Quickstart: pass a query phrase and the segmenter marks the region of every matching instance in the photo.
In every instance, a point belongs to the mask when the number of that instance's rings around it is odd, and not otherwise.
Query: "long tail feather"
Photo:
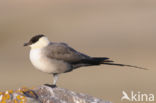
[[[131,67],[140,69],[149,70],[146,68],[140,67],[131,65],[123,64],[113,63],[107,62],[105,62],[101,64],[111,65],[122,66],[124,66]]]
[[[115,62],[106,57],[93,57],[90,59],[84,59],[77,63],[77,62],[74,64],[80,64],[81,63],[86,65],[86,63],[88,67],[88,65],[91,66],[98,65],[102,64],[109,65],[121,66],[125,66],[130,67],[141,69],[148,70],[147,68],[139,67],[137,66],[124,64],[114,63]]]

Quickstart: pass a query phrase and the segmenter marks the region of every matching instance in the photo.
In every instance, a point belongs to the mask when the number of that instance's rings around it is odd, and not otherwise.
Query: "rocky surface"
[[[102,100],[85,94],[81,93],[76,93],[72,91],[66,89],[60,88],[59,87],[53,88],[46,86],[43,85],[32,89],[25,88],[21,88],[17,90],[11,90],[3,92],[0,92],[0,103],[110,103],[112,102]]]

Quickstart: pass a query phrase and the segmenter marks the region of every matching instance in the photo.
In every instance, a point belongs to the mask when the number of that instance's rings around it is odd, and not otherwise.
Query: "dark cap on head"
[[[44,36],[43,34],[39,34],[34,36],[33,36],[28,43],[24,43],[24,46],[27,46],[33,44],[39,40],[40,38]]]

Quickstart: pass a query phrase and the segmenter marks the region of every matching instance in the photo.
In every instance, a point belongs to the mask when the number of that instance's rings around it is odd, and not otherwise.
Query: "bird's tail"
[[[149,70],[146,68],[140,67],[132,65],[123,64],[113,63],[109,63],[106,62],[102,64],[111,65],[120,66],[124,66],[136,68],[140,69]]]
[[[106,57],[92,57],[92,60],[97,63],[101,63],[100,64],[105,62],[109,63],[110,62],[115,62]]]
[[[113,63],[115,62],[106,57],[93,57],[93,61],[100,64],[110,65],[119,66],[124,66],[136,68],[141,69],[147,70],[147,68],[140,67],[132,65],[123,64]]]

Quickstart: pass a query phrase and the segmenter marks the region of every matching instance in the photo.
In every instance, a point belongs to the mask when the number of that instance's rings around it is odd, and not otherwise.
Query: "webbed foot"
[[[44,84],[44,85],[52,88],[56,88],[57,86],[53,84],[52,85],[50,84]]]

